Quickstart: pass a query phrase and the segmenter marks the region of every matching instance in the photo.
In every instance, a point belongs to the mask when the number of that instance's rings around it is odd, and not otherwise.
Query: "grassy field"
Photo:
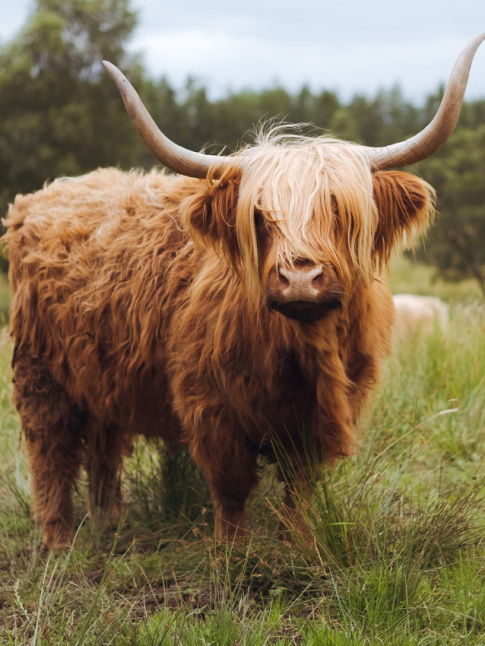
[[[8,310],[10,303],[10,295],[8,285],[8,280],[5,274],[0,273],[0,326],[6,325],[8,316]]]
[[[18,441],[18,420],[10,400],[10,342],[5,330],[0,336],[0,643],[13,644],[235,645],[421,645],[485,645],[485,500],[484,496],[485,414],[485,316],[481,308],[469,304],[476,296],[473,285],[430,285],[430,271],[398,261],[393,279],[394,291],[437,293],[451,303],[450,331],[445,335],[436,329],[432,335],[397,341],[378,394],[360,424],[361,452],[324,475],[307,517],[312,533],[303,541],[296,536],[291,546],[277,542],[278,508],[281,491],[271,468],[264,468],[260,486],[250,505],[249,524],[252,531],[243,548],[217,545],[212,541],[212,513],[199,475],[182,456],[177,463],[164,461],[161,448],[140,442],[124,473],[125,513],[116,533],[101,533],[85,519],[86,486],[81,484],[76,495],[76,515],[80,526],[74,550],[57,556],[40,553],[40,531],[31,523],[29,484],[24,455]]]

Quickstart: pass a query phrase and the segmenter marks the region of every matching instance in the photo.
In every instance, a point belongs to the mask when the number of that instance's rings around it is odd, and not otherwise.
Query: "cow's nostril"
[[[323,268],[319,266],[319,272],[312,276],[311,284],[313,288],[319,288],[323,286],[325,276],[324,278]]]
[[[280,269],[278,272],[278,277],[282,288],[286,288],[290,286],[290,282],[288,278],[284,275],[283,270]]]

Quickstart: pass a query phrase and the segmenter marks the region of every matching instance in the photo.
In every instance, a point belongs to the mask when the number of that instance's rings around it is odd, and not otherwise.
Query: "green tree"
[[[333,115],[328,124],[328,128],[332,135],[348,141],[358,142],[360,138],[358,126],[355,119],[347,108],[341,107],[336,110]]]
[[[117,89],[107,77],[100,62],[105,58],[122,67],[136,82],[140,77],[139,66],[125,54],[125,45],[136,24],[136,14],[128,8],[128,0],[36,0],[27,24],[14,40],[0,49],[0,196],[0,209],[3,214],[7,204],[17,192],[28,192],[41,187],[45,181],[63,175],[76,175],[101,165],[116,164],[131,166],[141,145],[127,120]]]
[[[419,165],[419,172],[437,189],[439,213],[425,243],[416,250],[416,259],[424,263],[435,266],[439,275],[448,281],[459,281],[466,278],[476,279],[485,297],[485,124],[472,129],[466,128],[458,129],[443,149],[433,157]]]

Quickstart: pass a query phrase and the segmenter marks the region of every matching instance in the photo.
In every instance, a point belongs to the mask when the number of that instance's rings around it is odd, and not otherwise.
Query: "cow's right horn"
[[[367,156],[374,169],[384,170],[391,168],[413,164],[425,159],[441,148],[453,132],[457,123],[461,109],[470,69],[474,56],[479,46],[485,39],[485,32],[476,37],[463,49],[454,66],[439,109],[431,123],[420,132],[407,140],[380,148],[366,148]]]
[[[123,99],[130,120],[147,147],[157,160],[172,170],[183,175],[199,178],[206,178],[210,169],[224,167],[228,161],[228,157],[193,152],[174,143],[160,131],[145,107],[136,91],[119,69],[108,61],[103,61],[103,65],[115,82]]]

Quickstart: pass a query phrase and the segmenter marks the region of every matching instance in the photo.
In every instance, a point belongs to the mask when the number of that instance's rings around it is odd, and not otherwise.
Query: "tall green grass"
[[[8,321],[8,311],[10,304],[10,294],[8,284],[8,279],[6,275],[0,272],[0,325],[6,325]]]

